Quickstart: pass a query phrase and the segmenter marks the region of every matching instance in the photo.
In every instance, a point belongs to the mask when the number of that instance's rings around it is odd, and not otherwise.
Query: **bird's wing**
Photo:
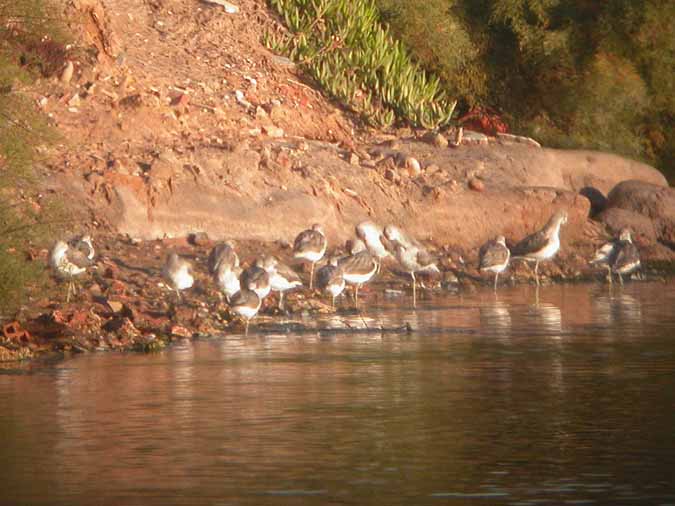
[[[480,268],[487,268],[492,266],[504,264],[510,257],[509,249],[494,241],[492,241],[482,247],[480,254]]]
[[[546,236],[541,230],[526,237],[516,244],[512,250],[513,257],[523,256],[540,250],[546,245]]]
[[[420,248],[417,252],[416,259],[418,264],[423,268],[431,265],[437,263],[437,258],[429,253],[426,249]]]
[[[89,259],[86,253],[79,249],[68,248],[66,255],[67,260],[71,263],[80,268],[85,268],[91,266],[93,263],[93,261]]]
[[[277,273],[283,277],[288,281],[292,283],[293,282],[302,282],[300,277],[291,267],[286,264],[279,262],[276,268]]]
[[[338,264],[340,269],[344,272],[355,275],[365,275],[371,272],[376,266],[376,264],[372,256],[367,252],[362,252],[342,259]]]
[[[640,264],[639,252],[635,244],[623,240],[618,246],[618,250],[612,266],[614,270],[625,269],[630,269],[636,267]]]

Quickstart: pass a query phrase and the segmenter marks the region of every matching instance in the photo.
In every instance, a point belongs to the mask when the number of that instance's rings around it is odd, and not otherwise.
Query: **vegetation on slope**
[[[431,77],[412,61],[401,43],[392,39],[387,30],[379,22],[378,12],[372,0],[270,0],[270,4],[282,15],[290,32],[281,34],[267,33],[265,43],[272,49],[288,55],[306,69],[331,95],[361,114],[371,123],[380,126],[388,126],[396,119],[406,120],[415,125],[432,128],[449,122],[456,104],[446,96],[437,77]]]
[[[440,77],[448,94],[460,98],[459,110],[465,111],[475,105],[489,106],[501,112],[515,131],[531,135],[549,146],[596,148],[646,160],[660,167],[673,181],[675,169],[675,3],[656,0],[610,0],[603,2],[583,0],[377,0],[383,22],[387,23],[395,36],[403,41],[423,66]]]
[[[22,93],[22,86],[39,76],[49,76],[63,68],[65,51],[54,20],[48,18],[46,7],[41,0],[20,0],[16,1],[0,0],[0,321],[20,305],[27,284],[36,282],[44,271],[44,265],[28,261],[26,247],[32,242],[42,244],[50,228],[43,218],[49,214],[42,204],[30,198],[36,185],[31,170],[36,156],[36,147],[53,136],[48,127],[43,116],[37,112],[34,103]]]

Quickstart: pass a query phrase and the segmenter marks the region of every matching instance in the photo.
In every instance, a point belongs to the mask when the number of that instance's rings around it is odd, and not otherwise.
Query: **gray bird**
[[[513,247],[511,251],[511,258],[535,262],[535,269],[534,269],[536,284],[539,285],[538,266],[541,261],[548,260],[554,257],[557,253],[560,247],[560,240],[559,236],[561,225],[567,223],[568,216],[566,210],[558,210],[552,216],[542,229],[524,238]]]
[[[494,290],[497,291],[498,278],[499,274],[507,268],[510,258],[510,252],[506,244],[504,236],[499,236],[494,240],[489,241],[480,248],[479,255],[480,261],[479,268],[482,272],[487,271],[495,274],[494,285]]]

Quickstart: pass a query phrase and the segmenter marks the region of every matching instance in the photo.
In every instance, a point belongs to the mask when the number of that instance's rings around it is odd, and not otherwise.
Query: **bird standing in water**
[[[616,247],[616,253],[611,265],[611,270],[619,276],[620,284],[623,285],[623,276],[631,274],[640,267],[640,261],[639,252],[636,245],[632,241],[631,233],[629,229],[623,229]]]
[[[539,286],[538,266],[541,261],[548,260],[554,257],[557,253],[560,247],[560,239],[559,237],[561,225],[567,223],[568,216],[566,210],[558,210],[552,216],[542,229],[524,238],[513,247],[511,253],[511,258],[535,262],[535,269],[534,269],[536,284]]]
[[[489,241],[480,248],[479,255],[480,260],[479,269],[482,271],[487,271],[495,273],[494,284],[494,290],[497,291],[498,278],[499,274],[507,268],[510,257],[510,252],[506,244],[504,236],[498,236],[495,240]]]
[[[261,306],[261,298],[254,291],[244,288],[235,294],[230,301],[230,308],[233,313],[244,318],[245,320],[245,335],[248,335],[248,332],[250,320],[256,316]]]
[[[416,280],[415,273],[422,272],[432,272],[439,275],[440,271],[436,264],[436,259],[418,242],[405,236],[398,228],[392,225],[385,226],[384,234],[385,238],[390,242],[394,250],[394,255],[403,269],[411,276],[413,291],[413,307],[416,307]]]
[[[358,293],[361,286],[369,281],[375,274],[377,270],[377,262],[373,256],[367,251],[364,243],[357,239],[353,244],[351,250],[351,255],[343,258],[338,261],[337,267],[346,283],[355,285],[354,299],[356,308],[358,308]]]
[[[338,267],[338,258],[332,258],[329,263],[320,268],[317,272],[317,284],[318,288],[330,294],[332,298],[332,307],[335,308],[335,300],[344,290],[346,283],[343,274],[342,269]]]
[[[278,308],[283,310],[283,302],[284,292],[302,286],[302,282],[298,274],[287,265],[279,261],[276,257],[269,255],[264,258],[262,266],[267,272],[270,278],[271,291],[279,292],[279,299]]]
[[[297,259],[307,260],[311,263],[310,278],[309,288],[313,290],[313,276],[315,265],[324,256],[327,246],[327,241],[321,224],[314,224],[311,228],[303,231],[295,238],[293,249],[293,256]]]

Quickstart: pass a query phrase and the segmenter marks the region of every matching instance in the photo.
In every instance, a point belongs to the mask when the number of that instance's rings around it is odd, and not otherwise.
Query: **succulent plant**
[[[270,5],[282,16],[289,31],[283,35],[267,32],[262,40],[271,50],[285,54],[304,68],[331,95],[361,115],[372,125],[387,127],[397,120],[428,128],[436,128],[448,123],[451,119],[456,103],[445,94],[437,77],[429,75],[412,61],[402,44],[391,37],[387,29],[380,24],[378,12],[373,0],[269,0]]]

